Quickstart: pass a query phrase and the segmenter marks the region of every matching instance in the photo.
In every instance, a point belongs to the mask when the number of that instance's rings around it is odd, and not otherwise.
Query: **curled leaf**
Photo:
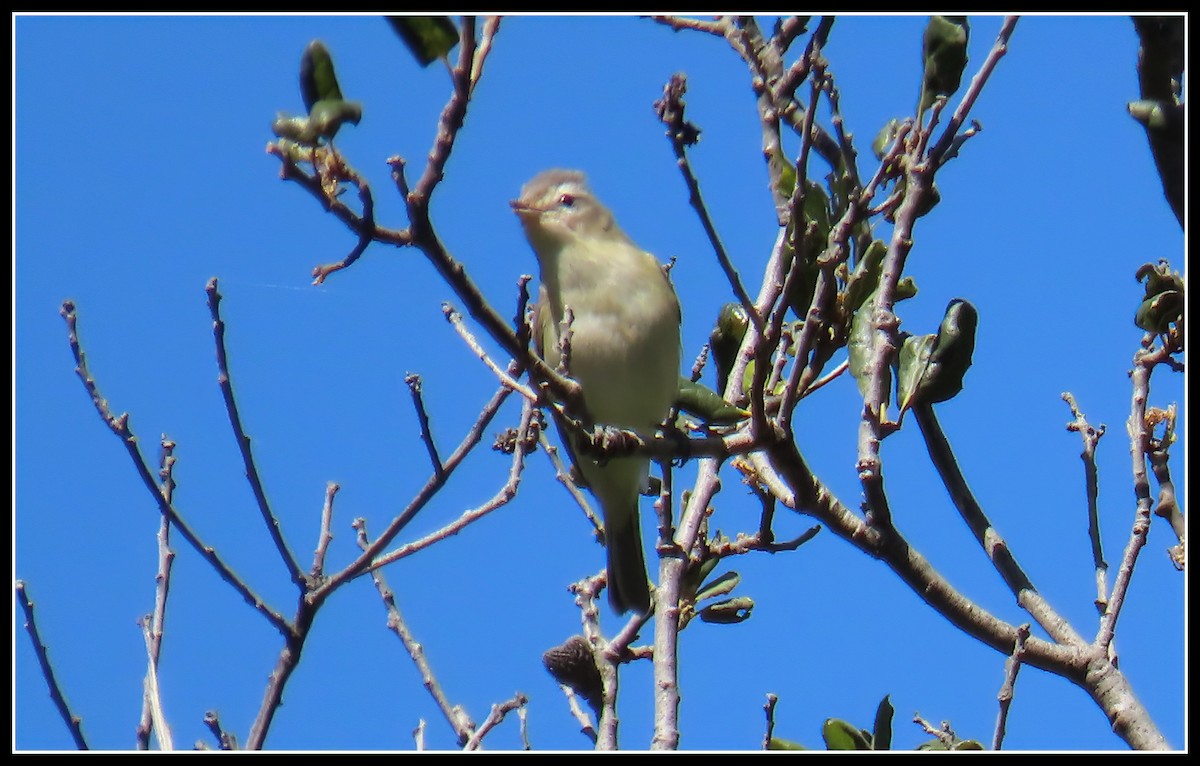
[[[930,17],[923,36],[922,60],[923,65],[922,88],[917,110],[919,115],[931,106],[938,97],[952,95],[960,86],[962,74],[967,62],[967,47],[969,39],[969,24],[966,16],[947,16],[935,15]]]
[[[890,702],[889,695],[885,695],[877,707],[871,740],[871,749],[879,751],[891,749],[892,733],[892,724],[894,709]]]
[[[387,21],[421,66],[426,67],[435,60],[445,57],[459,41],[458,30],[449,16],[386,16]]]
[[[696,594],[695,600],[699,601],[729,594],[740,582],[740,574],[734,571],[730,571],[724,573],[715,579],[703,585]]]
[[[861,730],[844,720],[827,718],[822,727],[822,736],[828,750],[871,750],[870,744]]]
[[[723,393],[726,389],[729,374],[734,364],[737,354],[749,325],[748,317],[743,306],[736,302],[728,302],[721,308],[709,339],[710,351],[715,364],[717,381],[717,391]]]
[[[771,737],[767,743],[766,750],[808,750],[805,746],[797,742],[776,737]]]
[[[1172,324],[1181,325],[1184,320],[1185,282],[1180,274],[1171,270],[1167,261],[1160,261],[1157,265],[1146,263],[1135,272],[1138,280],[1145,283],[1144,297],[1135,315],[1135,324],[1140,328],[1149,332],[1162,333],[1168,332]]]
[[[328,49],[321,40],[313,40],[306,48],[301,58],[300,75],[300,86],[305,108],[311,112],[317,102],[323,100],[342,101],[343,97],[337,81],[331,56]]]
[[[750,617],[754,604],[751,598],[743,596],[726,600],[709,606],[700,611],[699,616],[703,622],[716,624],[734,624],[742,622]]]

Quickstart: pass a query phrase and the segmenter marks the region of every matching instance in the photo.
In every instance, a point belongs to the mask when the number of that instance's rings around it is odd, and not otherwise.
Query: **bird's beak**
[[[518,199],[510,201],[510,205],[518,216],[523,219],[530,219],[535,218],[540,215],[543,211],[535,207]]]

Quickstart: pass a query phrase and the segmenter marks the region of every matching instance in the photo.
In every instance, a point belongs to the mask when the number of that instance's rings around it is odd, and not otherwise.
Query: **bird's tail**
[[[632,498],[632,507],[617,510],[608,506],[605,510],[605,533],[608,588],[610,604],[617,613],[622,614],[631,611],[644,615],[649,611],[651,596],[638,520],[637,497]]]

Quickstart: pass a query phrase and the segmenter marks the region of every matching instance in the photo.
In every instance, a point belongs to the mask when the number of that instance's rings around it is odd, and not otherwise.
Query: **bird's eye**
[[[560,205],[568,208],[573,207],[576,201],[576,197],[571,194],[564,193],[559,198]]]

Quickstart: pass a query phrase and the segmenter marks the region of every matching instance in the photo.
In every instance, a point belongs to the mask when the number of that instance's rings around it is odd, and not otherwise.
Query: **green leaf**
[[[850,337],[848,341],[849,371],[856,381],[861,395],[866,397],[869,391],[870,379],[865,373],[865,367],[870,356],[872,325],[872,315],[876,310],[878,291],[877,287],[853,315]],[[883,382],[885,394],[882,404],[885,408],[888,403],[888,394],[891,388],[890,370],[886,368],[880,373],[885,377]]]
[[[890,750],[892,738],[892,724],[894,709],[890,702],[889,695],[885,695],[880,702],[876,711],[871,741],[871,749],[877,751]]]
[[[1184,105],[1162,101],[1146,100],[1132,101],[1126,106],[1132,117],[1150,131],[1161,132],[1165,134],[1182,134],[1184,126]]]
[[[784,200],[790,199],[795,189],[796,177],[796,172],[795,168],[783,152],[778,146],[768,161],[772,179],[778,177],[775,190],[778,196]]]
[[[894,298],[896,302],[914,297],[918,294],[918,289],[914,279],[911,277],[903,277],[898,282],[894,294]]]
[[[717,578],[705,584],[697,593],[695,599],[698,602],[705,599],[726,595],[732,591],[740,582],[740,575],[735,571],[730,571],[724,573]]]
[[[892,118],[882,127],[873,140],[871,145],[872,151],[877,160],[882,161],[887,154],[899,131],[901,121],[896,118]]]
[[[681,599],[685,601],[696,600],[696,594],[702,582],[715,568],[719,562],[720,558],[712,557],[704,560],[698,565],[691,566],[687,571],[681,583]]]
[[[946,401],[962,390],[964,377],[972,362],[978,318],[977,310],[972,304],[962,299],[953,299],[948,305],[939,330],[922,386],[922,398],[931,403]]]
[[[318,101],[342,101],[343,97],[337,82],[331,55],[321,40],[312,40],[302,55],[300,69],[300,87],[306,110],[311,113]]]
[[[986,749],[981,743],[975,740],[958,740],[949,748],[954,751],[982,751]]]
[[[854,273],[848,281],[845,291],[844,304],[847,311],[852,313],[857,311],[869,295],[878,287],[883,259],[887,251],[887,244],[881,240],[876,239],[871,242],[862,256],[861,265],[857,266]]]
[[[769,750],[808,750],[808,748],[797,742],[776,737],[771,737],[768,741],[766,749]]]
[[[965,374],[972,362],[978,316],[973,304],[961,299],[954,299],[948,305],[937,335],[905,336],[897,360],[897,391],[898,405],[902,412],[919,403],[931,404],[948,400],[961,391]]]
[[[822,736],[828,750],[871,750],[870,744],[858,728],[843,720],[830,718],[826,719],[822,727]]]
[[[967,61],[967,47],[969,39],[969,24],[966,16],[945,16],[935,15],[930,17],[923,36],[922,60],[923,64],[922,87],[917,109],[918,117],[941,96],[949,96],[958,90]]]
[[[749,411],[729,403],[716,392],[699,382],[695,382],[680,375],[676,404],[682,410],[712,425],[732,425],[750,416]]]
[[[435,60],[445,57],[459,41],[459,32],[453,21],[447,16],[387,16],[386,19],[421,66],[426,67]]]
[[[722,392],[726,390],[729,375],[749,325],[748,317],[745,310],[739,302],[725,303],[720,310],[709,340],[710,352],[715,364],[717,383],[717,391]]]
[[[701,610],[699,614],[702,621],[715,624],[734,624],[742,622],[749,618],[755,604],[751,598],[743,596],[730,599],[710,605]]]
[[[1135,315],[1135,324],[1140,328],[1149,332],[1162,333],[1168,332],[1172,324],[1182,324],[1185,299],[1185,283],[1181,275],[1171,270],[1165,259],[1156,265],[1148,263],[1139,268],[1135,275],[1139,282],[1145,281],[1144,298]]]
[[[902,413],[915,404],[920,384],[926,372],[937,338],[936,334],[918,335],[907,335],[903,338],[897,361],[897,405]]]

